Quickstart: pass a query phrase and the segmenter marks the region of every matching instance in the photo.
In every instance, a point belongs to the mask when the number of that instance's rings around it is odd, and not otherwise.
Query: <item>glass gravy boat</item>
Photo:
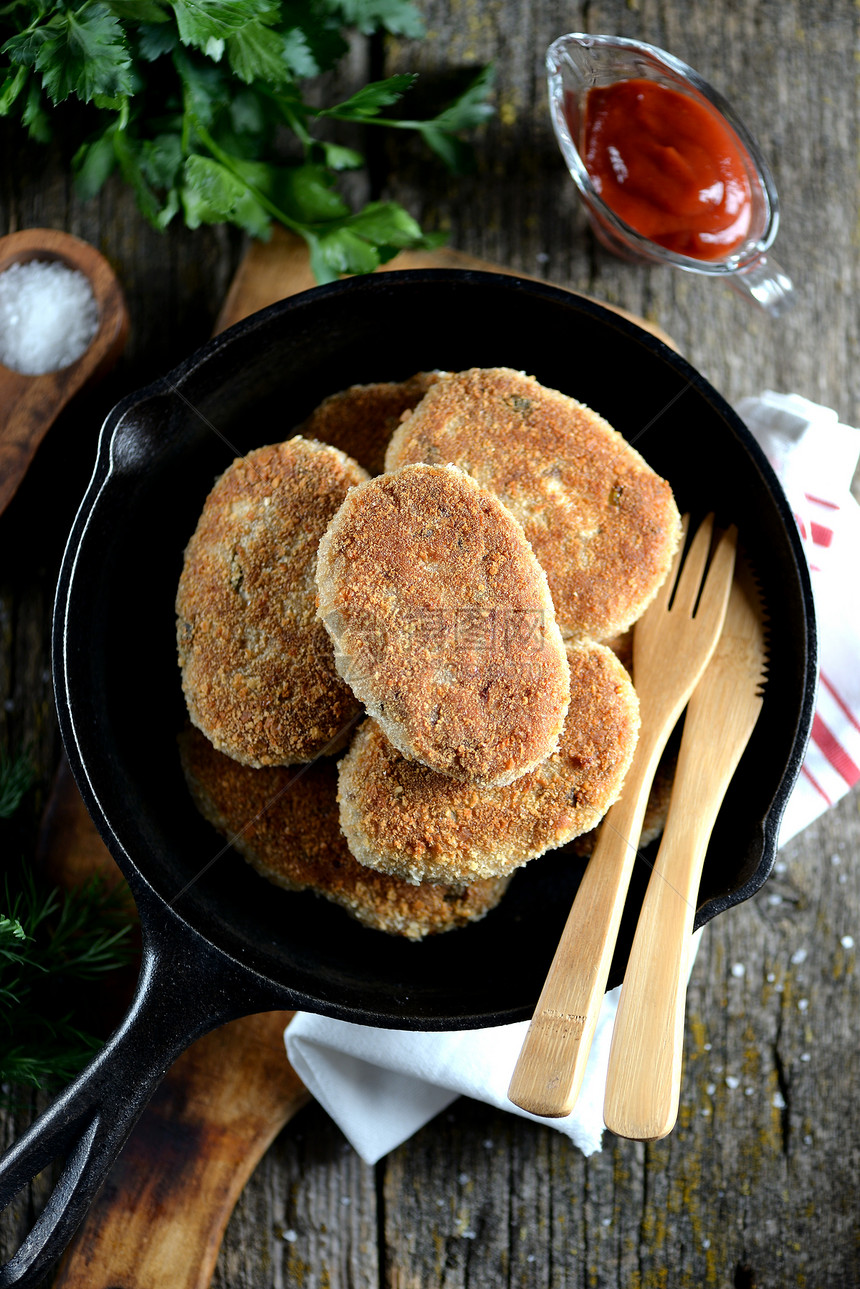
[[[768,253],[778,230],[779,206],[772,174],[751,135],[726,101],[691,68],[673,56],[653,46],[621,37],[572,33],[556,39],[547,51],[546,62],[551,118],[559,146],[582,199],[596,237],[612,252],[631,261],[673,265],[684,270],[722,278],[736,291],[774,316],[792,302],[792,281]],[[688,96],[716,115],[735,137],[749,183],[751,203],[749,226],[742,243],[721,258],[700,259],[673,251],[642,235],[617,215],[601,197],[587,168],[582,153],[586,102],[589,90],[632,79],[648,80]]]

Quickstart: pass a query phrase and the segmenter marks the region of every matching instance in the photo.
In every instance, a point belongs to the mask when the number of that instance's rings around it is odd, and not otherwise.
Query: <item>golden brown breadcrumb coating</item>
[[[366,469],[371,476],[383,473],[387,445],[404,412],[413,409],[437,378],[436,373],[419,373],[402,382],[380,382],[351,386],[326,398],[296,430],[298,434],[330,444],[345,452]]]
[[[545,760],[557,745],[569,699],[568,665],[545,577],[517,522],[494,495],[454,467],[417,465],[373,479],[350,492],[320,541],[317,571],[320,616],[334,641],[337,668],[401,753],[460,780],[491,785],[509,783]]]
[[[372,871],[357,863],[349,851],[339,826],[337,800],[337,770],[331,759],[300,767],[256,769],[244,766],[216,751],[200,732],[190,727],[180,738],[181,761],[194,801],[203,815],[263,877],[288,890],[310,890],[339,905],[364,925],[415,941],[480,919],[501,900],[509,879],[495,879],[466,886],[416,886]]]
[[[283,765],[305,761],[343,746],[351,724],[360,713],[360,705],[336,672],[331,644],[316,616],[315,562],[319,538],[351,487],[367,479],[366,472],[346,455],[331,447],[296,437],[287,442],[260,448],[233,462],[212,488],[186,552],[176,600],[178,650],[187,709],[192,720],[219,750],[250,766]]]
[[[571,704],[559,749],[539,767],[509,786],[485,790],[456,782],[400,755],[371,718],[362,723],[340,765],[339,794],[341,826],[354,856],[362,863],[413,882],[468,882],[505,873],[593,828],[619,794],[635,748],[639,725],[638,701],[627,672],[608,648],[593,642],[568,644],[571,679]]]
[[[604,419],[584,405],[522,373],[505,368],[472,369],[441,376],[393,436],[386,455],[386,468],[391,471],[413,462],[454,463],[496,494],[521,523],[548,580],[561,630],[566,637],[605,639],[626,629],[640,616],[666,577],[680,537],[680,520],[670,487]]]

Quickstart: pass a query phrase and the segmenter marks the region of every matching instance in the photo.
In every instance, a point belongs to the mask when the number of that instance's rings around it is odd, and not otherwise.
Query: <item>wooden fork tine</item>
[[[689,524],[689,515],[685,514],[681,519],[681,536],[668,575],[658,590],[652,603],[656,606],[667,604],[672,595],[677,581],[684,556],[684,552]]]
[[[737,528],[733,525],[722,535],[715,552],[701,594],[695,617],[704,623],[722,621],[731,589],[736,558],[737,538]]]
[[[702,584],[712,539],[714,517],[712,513],[704,519],[697,530],[681,569],[671,611],[692,618]]]

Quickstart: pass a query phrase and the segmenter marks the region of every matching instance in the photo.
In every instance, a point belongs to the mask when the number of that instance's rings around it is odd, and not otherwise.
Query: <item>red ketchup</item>
[[[681,92],[644,79],[629,79],[589,90],[586,103],[583,148],[585,166],[600,197],[613,212],[639,234],[676,253],[704,261],[725,258],[744,241],[751,223],[752,201],[745,151],[735,135],[715,112]]]

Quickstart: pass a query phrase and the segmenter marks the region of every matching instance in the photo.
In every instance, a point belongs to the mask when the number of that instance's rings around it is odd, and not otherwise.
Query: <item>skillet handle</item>
[[[160,936],[157,953],[145,943],[138,986],[129,1011],[103,1049],[64,1092],[0,1159],[0,1211],[41,1171],[60,1156],[65,1159],[62,1172],[40,1216],[11,1258],[0,1267],[0,1289],[29,1289],[42,1281],[77,1229],[149,1099],[175,1058],[200,1035],[233,1018],[272,1008],[274,1004],[257,993],[253,983],[224,956],[178,922],[170,936]]]

